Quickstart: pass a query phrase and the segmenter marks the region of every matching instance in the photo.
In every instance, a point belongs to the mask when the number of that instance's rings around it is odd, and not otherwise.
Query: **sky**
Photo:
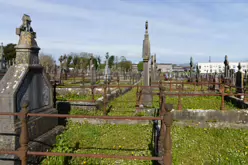
[[[21,25],[21,21],[23,14],[29,14],[32,20],[31,26],[37,34],[37,42],[43,53],[50,54],[56,59],[63,54],[86,52],[90,52],[96,55],[105,56],[106,52],[119,57],[124,56],[128,59],[136,63],[142,60],[142,47],[145,30],[145,21],[149,21],[149,31],[151,47],[151,55],[156,53],[157,59],[157,63],[189,63],[190,57],[193,57],[194,62],[208,62],[210,55],[212,62],[220,62],[224,61],[224,56],[228,55],[229,61],[237,62],[242,61],[248,61],[248,0],[177,0],[71,0],[0,0],[0,42],[6,43],[18,43],[18,37],[15,33],[15,29]]]

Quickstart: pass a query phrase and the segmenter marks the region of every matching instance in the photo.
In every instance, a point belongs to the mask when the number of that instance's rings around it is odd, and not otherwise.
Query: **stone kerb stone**
[[[173,119],[180,124],[186,125],[194,123],[195,126],[196,122],[198,126],[203,127],[218,127],[242,128],[247,128],[248,130],[248,111],[246,110],[231,110],[227,111],[215,110],[191,110],[186,110],[180,111],[174,110],[172,111],[173,115]]]

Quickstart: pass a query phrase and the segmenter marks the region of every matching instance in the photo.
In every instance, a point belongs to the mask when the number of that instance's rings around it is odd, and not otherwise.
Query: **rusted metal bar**
[[[224,85],[225,84],[221,85],[221,110],[225,110],[225,103],[224,99],[225,93]]]
[[[94,86],[92,86],[91,89],[92,100],[95,102],[94,91]]]
[[[164,141],[164,153],[163,157],[164,165],[172,165],[172,143],[171,132],[171,128],[173,121],[173,114],[171,113],[171,109],[166,109],[166,111],[164,115],[164,117],[162,121],[162,126],[163,124],[165,128],[166,126],[166,129]]]
[[[181,97],[181,91],[179,91],[178,94],[178,110],[182,110],[182,106]]]
[[[56,97],[56,81],[54,81],[53,88],[53,108],[56,108],[56,100],[57,102]]]
[[[28,139],[29,135],[28,137],[28,133],[27,116],[28,112],[27,107],[28,107],[28,103],[27,101],[23,103],[22,107],[22,111],[20,112],[21,116],[20,114],[21,126],[21,130],[19,142],[20,142],[20,148],[17,150],[19,151],[18,156],[21,160],[21,165],[27,165],[27,158],[28,144],[29,140]]]
[[[40,114],[36,113],[29,113],[26,115],[31,116],[45,117],[58,118],[93,118],[97,119],[112,120],[126,120],[124,119],[129,120],[162,120],[162,118],[160,117],[131,117],[115,116],[95,116],[79,115],[75,115],[59,114],[44,114],[38,113]]]
[[[134,160],[162,160],[162,157],[153,157],[137,156],[127,156],[115,155],[99,154],[84,154],[68,153],[63,153],[47,152],[33,152],[29,151],[28,154],[28,155],[39,156],[64,156],[79,157],[96,158],[108,158],[117,159]]]
[[[104,114],[106,117],[107,113],[107,82],[104,87]]]

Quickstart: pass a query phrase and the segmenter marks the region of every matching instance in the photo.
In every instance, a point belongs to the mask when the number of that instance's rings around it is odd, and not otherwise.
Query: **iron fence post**
[[[166,108],[164,116],[163,115],[162,125],[164,125],[165,131],[165,135],[163,143],[164,151],[163,159],[164,163],[164,165],[172,165],[172,143],[171,132],[171,128],[173,121],[173,116],[171,112],[172,109]]]
[[[18,156],[21,160],[21,165],[27,165],[27,159],[28,143],[28,130],[27,119],[28,121],[27,116],[28,112],[27,107],[28,107],[28,103],[29,102],[25,101],[22,106],[22,111],[20,112],[21,130],[19,142],[20,142],[20,148],[18,149],[19,153]]]

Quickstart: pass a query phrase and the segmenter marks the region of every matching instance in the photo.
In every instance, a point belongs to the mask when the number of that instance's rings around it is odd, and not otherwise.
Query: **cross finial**
[[[148,21],[146,21],[145,26],[145,30],[148,31]]]
[[[238,68],[240,71],[241,69],[241,65],[239,61]]]

